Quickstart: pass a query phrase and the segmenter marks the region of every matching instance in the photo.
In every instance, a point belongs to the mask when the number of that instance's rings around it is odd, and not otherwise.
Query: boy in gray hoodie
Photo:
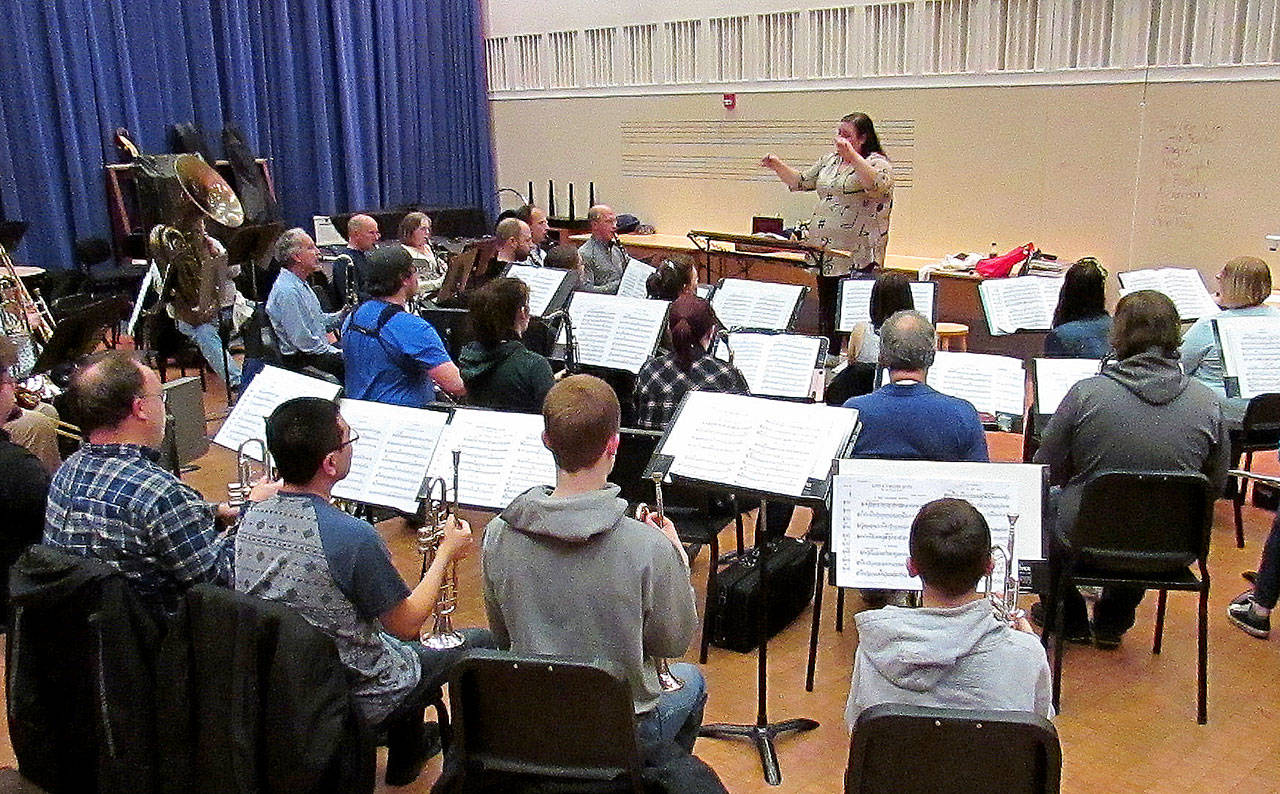
[[[607,482],[619,444],[620,407],[613,389],[601,379],[578,374],[558,382],[545,398],[543,441],[556,459],[556,487],[537,487],[521,495],[484,529],[482,560],[484,592],[490,627],[499,648],[525,655],[553,655],[611,661],[625,671],[630,683],[640,747],[647,755],[671,740],[691,752],[701,721],[706,694],[704,677],[694,664],[672,664],[671,672],[685,683],[680,689],[664,693],[657,678],[655,659],[683,656],[694,635],[698,619],[687,559],[670,519],[659,523],[655,514],[642,522],[629,517],[618,487]]]
[[[923,581],[922,607],[914,609],[892,606],[860,612],[855,618],[859,637],[845,717],[851,730],[862,710],[883,703],[974,709],[1031,711],[1052,718],[1050,673],[1045,651],[1025,618],[1011,627],[995,619],[991,602],[976,590],[978,582],[992,571],[991,535],[984,517],[967,501],[947,498],[922,506],[911,528],[907,569]]]

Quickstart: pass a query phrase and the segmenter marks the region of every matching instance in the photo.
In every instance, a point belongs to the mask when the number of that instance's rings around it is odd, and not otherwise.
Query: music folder
[[[999,336],[1024,331],[1046,331],[1050,330],[1064,279],[1034,275],[1000,279],[986,279],[979,283],[978,289],[991,336]]]
[[[1135,291],[1150,289],[1163,293],[1172,300],[1182,321],[1188,321],[1215,314],[1220,310],[1207,288],[1199,271],[1191,268],[1166,268],[1133,270],[1117,273],[1121,285],[1120,294],[1123,296]]]
[[[647,279],[656,271],[656,267],[634,258],[629,258],[625,268],[616,294],[621,296],[641,298],[648,298]]]
[[[718,337],[714,350],[715,357],[732,363],[744,376],[753,395],[796,400],[807,400],[813,397],[814,372],[820,369],[827,353],[828,340],[824,337],[810,336],[763,329],[747,329],[727,333],[727,340]]]
[[[793,326],[808,288],[801,285],[766,282],[742,279],[726,278],[720,281],[710,300],[720,322],[728,329],[741,328],[765,329],[787,331]]]
[[[1228,397],[1252,399],[1262,394],[1280,392],[1280,316],[1263,316],[1216,317],[1211,321],[1221,352],[1224,388]]]

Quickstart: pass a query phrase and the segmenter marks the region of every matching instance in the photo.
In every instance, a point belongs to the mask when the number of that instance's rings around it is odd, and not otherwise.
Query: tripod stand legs
[[[760,756],[765,781],[770,785],[780,785],[782,778],[773,741],[781,734],[796,731],[807,731],[818,727],[819,723],[808,718],[795,718],[776,723],[767,723],[759,725],[712,724],[702,726],[698,735],[713,738],[734,738],[743,737],[751,739],[754,743]]]

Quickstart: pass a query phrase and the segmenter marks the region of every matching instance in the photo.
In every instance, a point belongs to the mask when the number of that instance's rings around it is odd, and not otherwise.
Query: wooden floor
[[[1163,654],[1150,653],[1154,613],[1154,596],[1139,607],[1138,623],[1117,651],[1103,651],[1075,645],[1068,649],[1064,677],[1063,712],[1056,720],[1064,751],[1063,790],[1069,792],[1280,791],[1280,685],[1280,639],[1257,641],[1229,625],[1223,613],[1228,602],[1246,587],[1239,573],[1255,567],[1272,514],[1245,506],[1247,549],[1235,549],[1229,502],[1218,503],[1213,534],[1209,672],[1209,724],[1199,727],[1195,721],[1195,594],[1170,593]],[[754,748],[742,742],[699,739],[695,752],[713,767],[732,792],[840,792],[848,753],[848,734],[842,719],[856,638],[849,615],[861,607],[855,595],[849,597],[845,632],[837,633],[834,626],[834,589],[828,588],[824,597],[815,692],[803,691],[810,610],[769,644],[769,718],[811,717],[822,725],[810,733],[782,737],[777,745],[784,781],[777,789],[764,784]],[[705,671],[710,692],[705,721],[749,722],[754,720],[756,657],[713,648]],[[215,446],[185,479],[211,499],[223,499],[233,466],[231,454]],[[458,626],[484,625],[484,613],[478,582],[478,559],[462,564]],[[400,527],[382,526],[402,575],[413,584],[419,565],[412,537]],[[993,459],[1014,460],[1019,456],[1017,436],[990,434]],[[415,784],[398,790],[426,793],[440,770],[437,758]],[[700,599],[708,569],[705,551],[694,561],[693,572]],[[6,727],[0,740],[0,765],[15,764]],[[205,401],[210,414],[225,412],[225,403],[212,392]],[[490,516],[469,514],[477,536]],[[1278,470],[1274,454],[1255,464],[1255,468]],[[732,531],[722,534],[722,549],[733,545]]]

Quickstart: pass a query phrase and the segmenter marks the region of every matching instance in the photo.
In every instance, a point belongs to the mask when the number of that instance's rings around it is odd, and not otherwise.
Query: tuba
[[[206,218],[228,227],[238,227],[244,222],[244,212],[238,199],[227,182],[197,154],[141,156],[137,159],[140,169],[157,182],[176,181],[181,193],[172,190],[157,195],[170,197],[170,206],[161,207],[163,221],[152,228],[148,240],[148,254],[160,270],[159,301],[152,315],[167,303],[172,303],[176,316],[192,325],[202,325],[218,312],[220,282],[223,277],[223,264],[208,244],[204,223]]]
[[[654,662],[658,678],[662,691],[669,692],[683,688],[684,682],[672,673],[667,659],[655,657]],[[655,488],[656,514],[661,525],[665,519],[665,512],[661,481],[663,476],[661,472],[655,471],[650,476]],[[645,503],[641,503],[636,506],[635,518],[643,522],[650,512],[649,508]]]
[[[418,532],[418,548],[423,557],[420,581],[425,577],[431,562],[437,554],[449,520],[457,515],[460,451],[456,449],[452,451],[453,461],[453,497],[451,502],[448,497],[448,487],[443,478],[434,477],[427,480],[422,508],[424,521]],[[434,623],[430,630],[422,632],[421,641],[426,647],[436,650],[455,648],[465,643],[465,638],[451,626],[452,614],[456,609],[458,593],[458,578],[456,562],[451,560],[441,582],[434,613]]]

